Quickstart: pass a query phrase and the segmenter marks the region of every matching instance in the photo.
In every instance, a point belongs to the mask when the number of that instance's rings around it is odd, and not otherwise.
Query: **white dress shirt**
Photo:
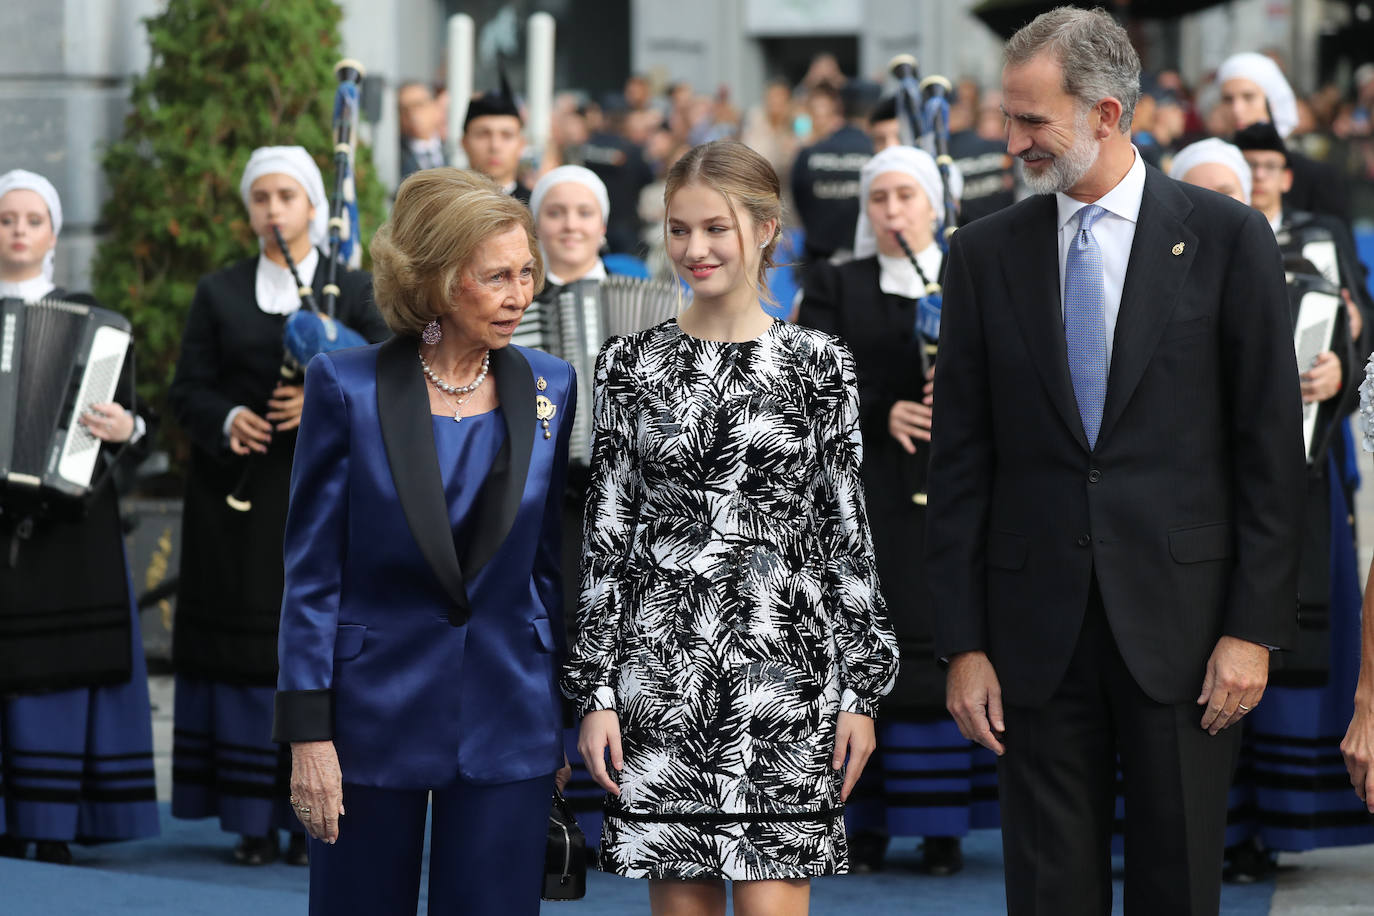
[[[445,166],[443,145],[441,140],[438,136],[428,139],[408,138],[406,142],[416,160],[419,169],[423,170]]]
[[[1092,203],[1107,211],[1092,225],[1092,233],[1101,251],[1103,266],[1104,310],[1108,365],[1112,356],[1115,330],[1145,182],[1145,167],[1142,158],[1133,146],[1134,161],[1128,172],[1114,188]],[[1059,286],[1061,297],[1061,317],[1063,312],[1064,276],[1068,250],[1078,230],[1078,210],[1089,205],[1074,199],[1063,193],[1057,193]]]

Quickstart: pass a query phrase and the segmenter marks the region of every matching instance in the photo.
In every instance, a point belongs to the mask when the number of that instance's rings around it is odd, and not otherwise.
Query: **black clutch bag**
[[[585,896],[587,864],[586,838],[577,824],[570,807],[560,792],[555,788],[549,817],[543,885],[540,899],[552,901],[580,899]]]

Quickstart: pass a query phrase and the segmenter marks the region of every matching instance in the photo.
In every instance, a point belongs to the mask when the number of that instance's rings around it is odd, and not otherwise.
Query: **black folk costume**
[[[878,725],[878,748],[850,799],[846,816],[853,854],[876,867],[887,836],[945,837],[946,861],[940,862],[928,838],[924,867],[957,870],[958,846],[953,842],[973,829],[998,826],[995,754],[963,737],[945,707],[945,677],[935,658],[933,625],[923,553],[926,519],[924,485],[929,443],[917,443],[917,454],[909,454],[889,432],[889,415],[896,401],[923,401],[924,366],[935,361],[919,328],[923,310],[939,306],[927,301],[929,283],[941,279],[943,253],[934,242],[910,259],[879,254],[866,211],[855,236],[858,259],[840,264],[817,264],[807,276],[797,322],[840,337],[854,354],[864,447],[863,484],[882,591],[903,662],[893,692],[884,700],[884,714]],[[862,172],[862,200],[875,177],[897,170],[915,177],[928,197],[938,197],[943,190],[934,162],[923,151],[897,147],[879,153]]]
[[[159,830],[152,756],[152,734],[148,684],[136,606],[124,553],[123,528],[113,474],[116,465],[129,467],[144,455],[153,425],[132,394],[134,372],[131,347],[115,399],[135,416],[135,428],[129,443],[101,445],[93,491],[78,503],[51,502],[45,510],[0,496],[0,704],[0,855],[24,855],[29,840],[39,841],[38,856],[51,862],[71,861],[67,842],[108,842],[156,835]],[[56,289],[46,276],[18,284],[0,283],[0,296],[34,301],[47,297],[100,306],[93,298]],[[46,180],[13,183],[14,172],[0,179],[0,196],[17,187],[34,190],[48,199],[55,234],[61,227],[60,204]]]
[[[277,635],[283,584],[283,539],[296,431],[275,432],[267,453],[246,459],[233,455],[228,444],[229,414],[241,404],[263,416],[267,399],[280,380],[286,311],[267,312],[259,298],[259,272],[284,274],[285,270],[259,255],[202,278],[190,309],[170,398],[171,410],[193,443],[184,509],[181,581],[173,639],[173,660],[177,676],[173,768],[173,815],[192,819],[217,815],[226,831],[257,837],[275,829],[304,830],[288,806],[289,750],[271,741],[273,698],[277,676]],[[372,301],[370,275],[340,270],[336,318],[374,342],[390,336]],[[246,461],[253,465],[246,494],[253,507],[245,513],[229,508],[225,498],[239,482]],[[314,296],[322,302],[327,257],[315,252],[301,267],[313,267]]]
[[[631,877],[750,880],[811,877],[848,871],[840,792],[844,772],[830,768],[839,711],[872,715],[897,674],[896,642],[884,616],[863,502],[858,399],[849,351],[826,334],[778,322],[750,342],[724,343],[691,337],[670,320],[638,334],[614,338],[603,348],[596,371],[595,428],[578,633],[564,677],[564,690],[585,712],[613,708],[619,716],[624,758],[619,797],[607,797],[600,867]]]
[[[1354,489],[1358,481],[1347,417],[1359,406],[1366,417],[1371,413],[1362,400],[1368,345],[1351,340],[1343,309],[1331,349],[1340,358],[1344,383],[1341,392],[1320,405],[1313,458],[1308,466],[1305,518],[1299,566],[1299,635],[1296,647],[1273,672],[1262,703],[1246,716],[1244,745],[1230,795],[1227,849],[1249,846],[1267,853],[1374,843],[1374,819],[1351,791],[1339,748],[1353,712],[1352,699],[1358,677],[1361,579],[1354,529]],[[1358,263],[1343,243],[1343,227],[1335,218],[1284,209],[1274,229],[1290,275],[1290,294],[1297,319],[1297,292],[1312,288],[1335,294],[1340,287],[1349,288],[1363,315],[1367,337],[1372,315]],[[1232,853],[1233,867],[1244,868],[1248,860]],[[1366,430],[1364,450],[1374,450],[1374,441]]]

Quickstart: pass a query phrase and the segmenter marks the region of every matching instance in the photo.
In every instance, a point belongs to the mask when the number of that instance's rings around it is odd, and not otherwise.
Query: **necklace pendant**
[[[455,423],[461,422],[462,418],[461,414],[456,410],[453,418]]]

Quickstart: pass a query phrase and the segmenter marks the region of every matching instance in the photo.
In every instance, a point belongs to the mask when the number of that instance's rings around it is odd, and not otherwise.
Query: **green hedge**
[[[338,26],[342,11],[331,0],[169,0],[163,13],[146,20],[152,58],[147,72],[135,79],[122,139],[108,147],[102,163],[110,193],[101,217],[106,233],[93,266],[94,292],[103,303],[129,317],[134,327],[141,397],[161,411],[174,370],[185,317],[199,277],[258,251],[238,190],[240,175],[254,147],[299,144],[313,153],[333,194],[331,105],[337,84],[332,68],[341,56]],[[384,192],[375,179],[368,150],[359,147],[356,179],[364,244],[384,217]],[[164,437],[178,465],[186,446],[172,423],[163,423]]]

